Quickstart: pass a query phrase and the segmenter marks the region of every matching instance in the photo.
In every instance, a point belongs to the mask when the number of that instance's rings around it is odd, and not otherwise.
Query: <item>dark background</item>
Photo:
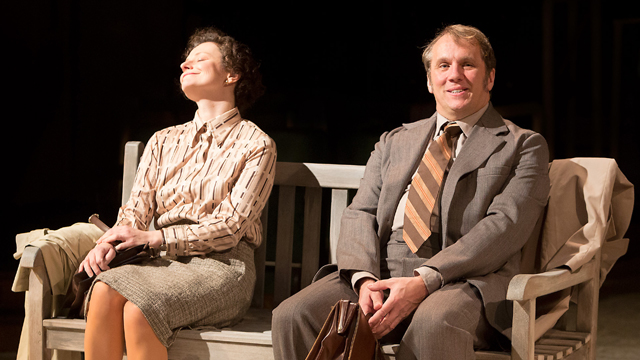
[[[637,135],[639,116],[635,105],[640,101],[640,15],[636,1],[556,0],[510,2],[450,1],[426,1],[420,6],[391,2],[358,6],[341,3],[290,2],[281,5],[257,6],[241,1],[225,3],[201,0],[179,1],[123,1],[37,0],[3,5],[2,38],[4,94],[2,98],[5,165],[5,222],[2,228],[5,250],[0,256],[0,313],[10,314],[20,323],[23,295],[8,292],[18,263],[13,257],[15,234],[45,227],[54,229],[87,219],[90,214],[98,212],[107,223],[114,223],[121,194],[123,144],[130,140],[147,140],[154,131],[191,120],[196,107],[178,91],[181,57],[188,37],[197,27],[214,25],[250,46],[262,65],[266,94],[242,116],[253,121],[277,141],[279,161],[296,161],[364,164],[381,132],[431,115],[436,107],[432,95],[428,94],[420,49],[444,24],[459,23],[476,26],[489,37],[497,57],[496,81],[491,101],[501,113],[523,127],[535,129],[547,138],[553,158],[596,156],[614,157],[630,181],[640,185],[640,142]],[[609,278],[637,273],[639,257],[638,226],[635,216],[627,235],[631,240],[629,250]],[[18,326],[1,330],[9,350],[16,345]]]

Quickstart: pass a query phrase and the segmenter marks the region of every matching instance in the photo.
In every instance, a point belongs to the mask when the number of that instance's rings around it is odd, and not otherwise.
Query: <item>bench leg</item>
[[[46,344],[46,334],[43,325],[43,319],[51,317],[51,309],[52,297],[47,275],[43,266],[39,266],[31,269],[29,280],[29,291],[26,292],[25,315],[29,334],[28,336],[29,360],[46,360],[51,359],[51,350],[47,349]]]

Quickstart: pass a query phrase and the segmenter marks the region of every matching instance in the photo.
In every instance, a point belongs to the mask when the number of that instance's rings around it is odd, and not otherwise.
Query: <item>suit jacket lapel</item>
[[[426,150],[426,147],[435,130],[436,116],[435,113],[431,118],[424,120],[404,125],[407,130],[399,134],[395,139],[389,155],[389,166],[386,172],[384,182],[389,198],[381,199],[387,204],[388,208],[384,213],[392,217],[394,216],[398,202],[416,170],[420,160]]]
[[[415,172],[430,140],[435,130],[436,116],[435,113],[430,119],[405,125],[408,130],[398,137],[398,145],[395,151],[391,154],[390,163],[397,164],[393,171],[399,171],[396,173],[402,177],[402,183],[406,186]]]
[[[459,154],[451,167],[442,192],[441,203],[441,218],[443,226],[442,233],[445,234],[447,230],[448,214],[451,206],[457,183],[462,176],[479,168],[491,155],[498,146],[504,142],[504,139],[498,135],[508,131],[508,130],[501,116],[490,104],[484,115],[479,120],[473,128]]]

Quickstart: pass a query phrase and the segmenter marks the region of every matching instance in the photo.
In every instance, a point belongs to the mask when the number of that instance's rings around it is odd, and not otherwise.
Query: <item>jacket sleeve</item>
[[[352,271],[365,271],[379,278],[380,274],[380,240],[378,234],[379,223],[377,219],[378,203],[382,187],[383,160],[391,133],[385,132],[376,144],[366,165],[365,171],[356,195],[350,205],[344,210],[341,220],[340,234],[337,249],[337,260],[340,274],[349,281]]]

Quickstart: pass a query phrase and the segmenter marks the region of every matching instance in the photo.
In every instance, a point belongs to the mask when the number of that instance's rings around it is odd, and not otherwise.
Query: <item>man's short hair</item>
[[[486,70],[485,78],[487,79],[492,70],[496,68],[496,61],[494,52],[488,38],[477,28],[470,26],[455,24],[457,25],[450,25],[439,31],[437,34],[425,48],[423,52],[422,58],[427,74],[428,79],[430,80],[430,67],[432,59],[432,53],[435,43],[440,39],[446,35],[450,35],[456,43],[463,40],[475,45],[479,46]]]

